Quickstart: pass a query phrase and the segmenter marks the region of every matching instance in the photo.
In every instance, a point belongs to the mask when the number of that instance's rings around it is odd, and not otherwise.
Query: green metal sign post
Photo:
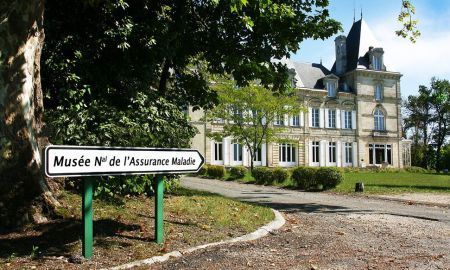
[[[45,167],[45,175],[48,177],[83,177],[82,216],[83,229],[82,246],[82,254],[87,260],[93,257],[93,178],[87,176],[129,175],[142,174],[155,174],[156,178],[156,182],[154,187],[155,195],[155,242],[159,244],[164,243],[164,223],[163,210],[164,188],[164,174],[180,174],[193,172],[197,172],[204,163],[204,158],[197,150],[189,149],[162,148],[116,147],[75,146],[50,145],[46,147],[44,153]]]
[[[164,220],[163,213],[164,183],[163,178],[165,177],[161,174],[157,174],[159,175],[156,175],[155,206],[155,240],[157,244],[160,244],[164,242]]]
[[[83,187],[82,210],[83,235],[82,244],[82,255],[87,259],[91,259],[93,252],[93,182],[91,177],[85,177],[83,180]]]

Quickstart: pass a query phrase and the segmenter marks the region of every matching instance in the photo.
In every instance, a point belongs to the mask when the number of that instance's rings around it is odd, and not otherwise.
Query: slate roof
[[[293,62],[293,65],[297,74],[299,75],[301,81],[297,81],[297,87],[302,87],[319,89],[323,89],[324,87],[322,82],[322,78],[331,73],[322,64],[312,63],[305,63]]]
[[[368,26],[366,22],[362,18],[358,21],[354,22],[347,36],[346,42],[347,52],[347,71],[355,70],[356,68],[361,69],[369,69],[369,57],[368,55],[369,47],[381,47]],[[335,68],[335,63],[331,70],[334,74]]]

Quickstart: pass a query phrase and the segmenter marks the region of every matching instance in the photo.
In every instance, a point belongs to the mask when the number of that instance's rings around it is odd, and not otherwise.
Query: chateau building
[[[299,63],[286,59],[282,60],[290,70],[294,86],[298,89],[299,105],[308,110],[292,117],[282,117],[272,124],[286,127],[285,131],[278,136],[290,139],[293,143],[264,143],[254,159],[255,166],[280,166],[284,167],[299,166],[326,166],[349,167],[384,166],[401,168],[410,165],[410,141],[402,139],[401,126],[401,104],[400,83],[401,73],[389,70],[384,57],[384,50],[375,39],[365,21],[361,20],[354,22],[347,36],[341,35],[335,38],[335,46],[336,60],[330,71],[321,64],[312,63]],[[192,123],[198,128],[199,132],[192,142],[192,148],[198,149],[205,157],[208,164],[231,166],[241,165],[250,166],[250,155],[244,146],[233,142],[233,138],[227,138],[217,143],[206,136],[207,131],[217,131],[222,129],[221,123],[207,123],[200,120],[203,114],[201,111],[191,112]]]

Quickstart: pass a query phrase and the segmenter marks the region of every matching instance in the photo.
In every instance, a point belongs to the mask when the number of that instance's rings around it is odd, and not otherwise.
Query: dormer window
[[[326,85],[327,90],[329,98],[330,97],[335,97],[336,95],[336,87],[334,82],[327,82]]]
[[[379,70],[377,71],[383,70],[383,55],[384,53],[383,48],[374,48],[370,50],[370,54],[371,68],[374,70]]]
[[[382,99],[382,85],[380,84],[376,84],[375,87],[375,94],[374,92],[375,100],[377,101],[381,101]]]

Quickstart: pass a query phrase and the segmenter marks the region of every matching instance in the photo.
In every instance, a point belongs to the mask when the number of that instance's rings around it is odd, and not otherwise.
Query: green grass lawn
[[[355,183],[359,182],[363,182],[365,187],[365,192],[370,193],[394,193],[417,192],[425,192],[450,193],[450,174],[427,174],[403,172],[395,173],[390,173],[360,172],[358,173],[344,173],[344,181],[332,191],[347,193],[354,192]]]

